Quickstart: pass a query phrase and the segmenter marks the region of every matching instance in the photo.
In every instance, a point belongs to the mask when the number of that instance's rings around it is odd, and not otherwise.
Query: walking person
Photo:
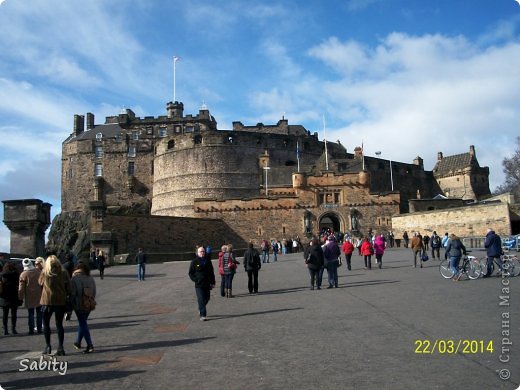
[[[42,288],[38,283],[41,270],[33,265],[31,259],[25,258],[22,263],[25,270],[20,275],[18,295],[19,300],[23,301],[28,313],[28,319],[29,335],[34,335],[35,329],[40,335],[43,331],[42,325],[43,321],[40,302],[42,292]],[[36,314],[36,324],[35,321],[35,312]]]
[[[219,272],[222,276],[221,291],[221,296],[224,296],[228,298],[233,298],[232,291],[232,285],[234,276],[236,272],[237,265],[240,264],[236,259],[236,257],[233,252],[233,248],[232,244],[227,244],[222,247],[222,257],[219,252]]]
[[[344,240],[344,242],[341,249],[342,251],[345,255],[347,267],[348,270],[351,270],[351,262],[352,254],[354,250],[354,245],[350,242],[350,238]]]
[[[39,279],[39,284],[43,287],[40,303],[42,305],[44,333],[46,345],[43,354],[50,354],[52,350],[50,339],[51,334],[50,321],[52,314],[55,314],[55,323],[58,336],[58,348],[56,354],[58,356],[64,356],[65,352],[63,347],[64,339],[64,332],[63,321],[66,309],[66,304],[71,293],[70,279],[67,272],[63,270],[60,262],[55,255],[51,255],[47,259]]]
[[[100,279],[103,280],[104,278],[104,272],[106,265],[106,256],[105,256],[103,251],[101,250],[99,250],[96,260],[96,261],[98,265]],[[143,279],[144,281],[144,277],[143,275]]]
[[[215,284],[215,277],[213,267],[211,261],[206,260],[204,247],[198,246],[196,250],[196,257],[191,261],[188,273],[189,277],[194,283],[198,304],[198,308],[201,321],[207,321],[207,311],[206,306],[210,299],[210,292]]]
[[[248,276],[248,288],[249,294],[258,294],[258,275],[261,265],[260,256],[258,252],[254,247],[252,242],[248,243],[248,248],[245,252],[243,258],[244,268]]]
[[[366,237],[363,241],[360,248],[361,255],[363,255],[364,259],[365,269],[371,269],[371,257],[374,253],[374,249],[372,245],[371,241],[369,237]]]
[[[96,295],[96,287],[95,282],[91,275],[88,265],[81,262],[75,267],[71,280],[71,300],[78,322],[78,330],[76,339],[73,344],[76,349],[81,349],[82,340],[85,339],[87,345],[83,353],[90,353],[94,351],[94,348],[87,321],[90,314],[91,309],[83,306],[83,296],[87,288],[89,293],[94,299]]]
[[[466,254],[466,249],[460,239],[455,234],[451,234],[446,248],[448,255],[450,259],[450,267],[453,273],[452,279],[455,281],[459,281],[462,274],[460,272],[458,267],[461,257]]]
[[[410,244],[414,257],[414,268],[417,267],[417,257],[419,257],[420,263],[420,268],[423,268],[423,264],[422,255],[424,249],[422,237],[419,233],[414,233],[414,235],[412,239]]]
[[[273,256],[273,262],[275,262],[277,261],[277,257],[280,247],[279,242],[275,239],[272,244]]]
[[[426,253],[429,249],[430,238],[426,232],[425,234],[422,238],[423,242],[424,250]]]
[[[337,271],[339,262],[339,257],[341,253],[338,245],[334,236],[330,234],[323,250],[324,262],[327,269],[328,275],[328,280],[329,284],[328,288],[338,287],[338,275]]]
[[[438,235],[436,231],[433,231],[430,242],[431,243],[431,247],[432,259],[438,258],[436,259],[440,260],[440,255],[441,239],[439,235]]]
[[[445,259],[448,259],[448,256],[447,247],[449,239],[449,235],[447,231],[442,239],[441,244],[445,251],[444,255]]]
[[[407,248],[408,248],[409,241],[409,237],[407,231],[404,231],[403,235],[402,236],[403,241],[404,243],[404,247]]]
[[[262,253],[262,262],[265,263],[269,263],[269,244],[268,240],[264,239],[263,239],[260,244]]]
[[[487,256],[486,267],[486,273],[483,277],[487,277],[491,276],[492,268],[494,259],[496,259],[500,265],[500,271],[502,271],[502,264],[500,256],[503,254],[501,238],[496,234],[494,230],[488,229],[485,240],[484,245],[486,249]]]
[[[384,238],[383,234],[381,234],[376,236],[373,247],[374,247],[374,251],[376,258],[376,263],[378,264],[378,268],[381,269],[382,267],[382,260],[386,247],[386,242]]]
[[[145,273],[147,257],[142,248],[138,248],[138,253],[136,254],[135,261],[137,265],[137,275],[138,281],[144,281],[145,279]]]
[[[322,280],[320,276],[321,271],[321,277],[323,273],[324,261],[323,251],[319,241],[317,238],[313,238],[306,249],[304,253],[305,262],[307,265],[309,271],[311,286],[310,290],[314,290],[315,286],[320,291]]]
[[[4,335],[9,335],[8,328],[9,312],[11,312],[11,330],[13,334],[18,334],[16,329],[17,321],[17,311],[20,303],[18,295],[19,285],[19,274],[14,263],[8,262],[4,264],[0,278],[2,286],[2,291],[0,297],[0,306],[2,306],[3,312],[3,321]]]

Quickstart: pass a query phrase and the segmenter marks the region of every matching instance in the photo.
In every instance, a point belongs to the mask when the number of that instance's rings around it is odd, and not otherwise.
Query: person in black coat
[[[259,252],[253,247],[253,243],[250,242],[247,249],[244,254],[244,268],[247,273],[248,277],[248,286],[249,294],[254,294],[258,293],[258,274],[261,267],[261,262]]]
[[[12,333],[17,334],[16,328],[17,318],[17,309],[21,304],[18,297],[19,283],[19,274],[14,263],[8,261],[4,266],[2,270],[3,271],[0,278],[2,285],[2,292],[0,296],[0,306],[2,306],[3,312],[3,321],[4,335],[8,335],[8,321],[9,311],[11,311],[11,317]]]
[[[188,275],[195,285],[196,295],[197,295],[198,307],[201,321],[207,321],[207,313],[206,306],[210,299],[210,291],[215,285],[215,276],[213,266],[211,261],[206,260],[205,255],[205,250],[203,246],[198,246],[196,250],[196,257],[190,264]]]
[[[304,253],[305,262],[309,270],[311,285],[311,290],[314,290],[315,283],[317,288],[319,291],[321,288],[322,278],[324,266],[324,260],[323,251],[318,239],[317,238],[313,238]]]

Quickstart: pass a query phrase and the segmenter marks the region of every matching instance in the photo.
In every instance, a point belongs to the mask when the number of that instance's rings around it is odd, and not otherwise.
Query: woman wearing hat
[[[38,282],[41,271],[39,268],[35,267],[30,259],[26,258],[22,262],[24,269],[20,276],[20,280],[18,294],[19,299],[24,301],[25,306],[28,311],[28,317],[29,335],[34,335],[35,328],[40,335],[42,332],[42,315],[40,301],[42,292],[42,288]],[[34,320],[36,310],[36,327]]]

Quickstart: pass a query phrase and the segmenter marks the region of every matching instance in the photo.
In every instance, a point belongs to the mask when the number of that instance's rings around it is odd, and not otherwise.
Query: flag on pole
[[[176,62],[180,60],[180,57],[176,56],[173,57],[174,62]]]
[[[297,161],[298,173],[300,170],[300,159],[301,153],[299,147],[299,143],[297,139],[296,151]]]
[[[363,143],[363,139],[362,142],[361,148],[362,162],[362,169],[364,172],[365,168],[364,153]]]

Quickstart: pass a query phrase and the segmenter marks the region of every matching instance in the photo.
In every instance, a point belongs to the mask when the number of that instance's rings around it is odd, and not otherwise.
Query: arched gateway
[[[323,229],[328,228],[335,232],[337,232],[341,231],[341,219],[339,215],[333,212],[329,212],[324,214],[319,218],[319,231],[320,233]]]

